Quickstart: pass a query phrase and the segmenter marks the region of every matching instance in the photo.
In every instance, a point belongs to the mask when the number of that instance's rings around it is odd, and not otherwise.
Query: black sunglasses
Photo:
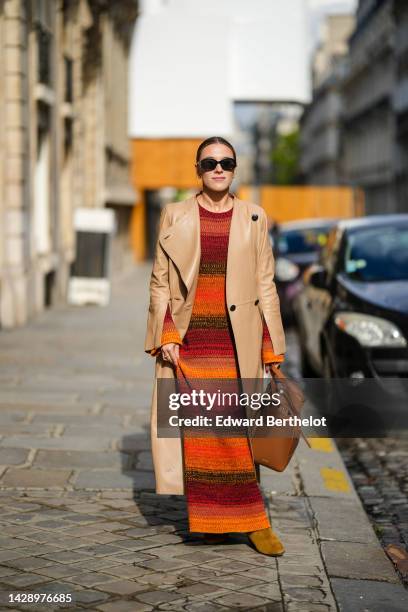
[[[213,158],[209,157],[203,159],[198,162],[198,166],[199,166],[201,170],[205,172],[214,170],[219,163],[224,171],[233,171],[236,166],[236,161],[232,158],[227,157],[220,160],[216,160]]]

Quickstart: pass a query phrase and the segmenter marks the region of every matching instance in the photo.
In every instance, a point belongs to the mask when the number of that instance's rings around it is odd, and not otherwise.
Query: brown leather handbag
[[[294,425],[293,427],[285,426],[285,433],[289,434],[284,437],[270,436],[261,438],[259,429],[253,427],[249,437],[254,463],[262,465],[278,472],[284,471],[291,459],[299,442],[300,435],[302,436],[310,448],[310,443],[304,435],[300,426]],[[293,415],[300,417],[305,398],[301,388],[295,381],[287,378],[279,368],[272,366],[273,373],[264,393],[272,394],[278,392],[280,393],[281,400],[279,405],[273,408],[273,415],[277,418],[286,418]],[[271,409],[268,407],[268,414],[271,414]]]

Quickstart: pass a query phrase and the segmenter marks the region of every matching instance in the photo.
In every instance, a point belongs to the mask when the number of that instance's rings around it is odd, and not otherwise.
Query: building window
[[[51,249],[52,244],[51,231],[51,208],[50,175],[51,146],[50,135],[50,114],[49,107],[43,103],[39,103],[37,109],[38,122],[37,129],[37,152],[35,168],[34,196],[34,222],[35,244],[36,252],[40,254],[48,253]]]
[[[37,24],[36,28],[37,42],[37,63],[38,67],[37,78],[39,83],[50,86],[51,82],[51,43],[52,37],[51,33],[40,24]]]
[[[70,155],[72,151],[73,141],[73,122],[70,117],[65,119],[64,124],[64,158],[66,158]]]
[[[39,83],[50,86],[52,79],[52,60],[53,26],[54,22],[55,6],[51,0],[37,0],[33,3],[33,19],[35,24],[37,43],[37,78]]]
[[[73,62],[71,58],[64,56],[64,70],[65,84],[64,101],[70,103],[73,101]]]

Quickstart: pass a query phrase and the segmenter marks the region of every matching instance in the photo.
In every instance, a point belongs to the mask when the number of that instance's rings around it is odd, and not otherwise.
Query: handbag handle
[[[280,369],[275,364],[271,364],[271,367],[273,371],[274,376],[279,379],[282,380],[286,380],[287,378]],[[304,434],[301,427],[299,428],[301,437],[303,438],[309,448],[311,448],[311,444],[307,438]],[[292,402],[290,395],[287,395],[287,399],[289,400],[290,412],[291,410],[292,415],[296,415],[296,413],[293,409]]]
[[[277,378],[286,379],[286,377],[283,373],[280,368],[279,368],[274,364],[272,362],[271,367],[272,369],[274,374]]]

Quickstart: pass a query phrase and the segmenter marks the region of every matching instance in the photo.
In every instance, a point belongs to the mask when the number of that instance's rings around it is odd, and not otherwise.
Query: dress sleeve
[[[262,316],[263,324],[262,347],[262,364],[271,363],[282,363],[284,360],[284,354],[276,355],[274,351],[273,345],[265,319]]]
[[[167,305],[166,313],[164,319],[162,332],[160,346],[153,349],[149,352],[152,356],[156,356],[160,351],[162,345],[169,343],[173,343],[182,344],[182,340],[178,331],[175,325],[171,314],[169,305]]]

